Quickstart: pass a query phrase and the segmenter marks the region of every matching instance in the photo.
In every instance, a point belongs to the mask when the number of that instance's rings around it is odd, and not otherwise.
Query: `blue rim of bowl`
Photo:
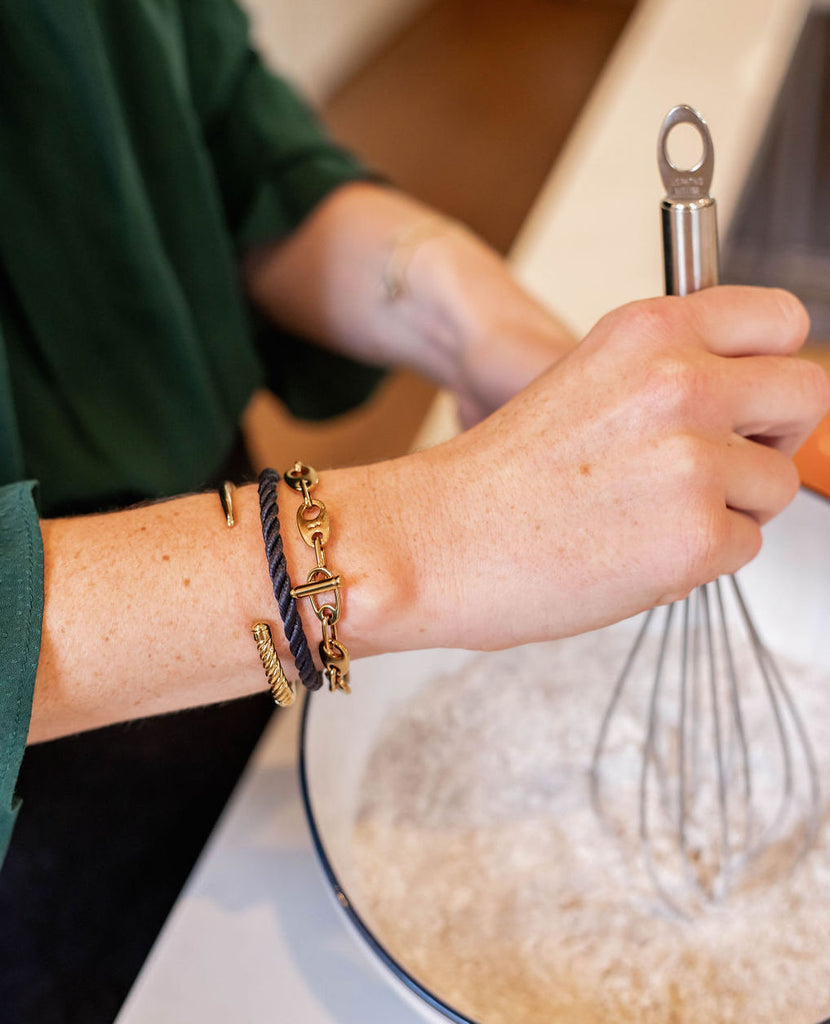
[[[312,694],[307,692],[301,714],[298,766],[302,801],[315,852],[338,903],[369,948],[400,982],[417,995],[434,1010],[456,1024],[478,1024],[471,1018],[463,1015],[448,1005],[411,975],[379,941],[357,911],[342,886],[331,864],[313,813],[306,771],[306,738],[308,717]]]

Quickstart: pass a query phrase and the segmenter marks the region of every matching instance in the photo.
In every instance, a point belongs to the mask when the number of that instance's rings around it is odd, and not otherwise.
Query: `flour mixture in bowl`
[[[631,844],[617,842],[597,818],[590,804],[588,772],[593,744],[611,684],[631,641],[628,633],[612,631],[478,658],[455,677],[438,680],[384,724],[364,777],[360,812],[353,838],[358,878],[366,880],[355,900],[378,939],[411,974],[450,1005],[482,1024],[608,1024],[609,1020],[642,1024],[745,1024],[815,1024],[830,1013],[830,850],[824,826],[815,849],[791,871],[779,873],[775,882],[752,880],[736,886],[726,903],[705,905],[686,921],[666,910],[643,873]],[[830,718],[830,678],[824,670],[782,664],[803,715],[817,738]],[[636,822],[636,786],[621,790],[615,813]],[[821,781],[830,789],[830,748],[817,746]],[[632,746],[642,737],[642,721],[632,719]]]

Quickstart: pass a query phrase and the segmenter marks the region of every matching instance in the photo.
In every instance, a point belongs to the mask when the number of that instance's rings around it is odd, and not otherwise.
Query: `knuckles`
[[[805,360],[799,360],[804,378],[804,387],[806,399],[817,418],[824,415],[830,407],[830,379],[825,371],[818,364]]]
[[[740,535],[740,546],[736,548],[736,540],[729,522],[729,511],[724,507],[717,509],[711,507],[699,508],[679,521],[669,550],[671,558],[664,574],[657,604],[665,604],[684,599],[697,587],[709,582],[726,572],[733,572],[756,556],[762,546],[761,526],[748,518]]]
[[[629,369],[626,378],[639,380],[630,397],[633,401],[658,415],[662,422],[666,413],[696,413],[712,388],[713,381],[710,364],[702,356],[700,345],[688,343],[697,337],[693,309],[675,297],[660,297],[629,304],[606,315],[601,322],[603,343],[614,345],[623,350]],[[631,368],[637,368],[636,378],[631,372]]]
[[[651,408],[665,415],[678,416],[684,419],[696,414],[704,406],[709,407],[707,397],[710,387],[709,375],[701,362],[678,352],[667,351],[652,359],[647,368],[644,383],[645,394],[643,398]]]
[[[723,564],[724,549],[729,538],[729,533],[725,509],[715,510],[710,507],[691,518],[684,531],[681,541],[681,556],[679,560],[679,576],[674,581],[676,588],[687,592],[696,586],[712,579],[718,574],[718,566]]]
[[[782,482],[780,507],[772,514],[776,514],[781,511],[795,498],[801,484],[800,475],[795,463],[790,459],[785,459],[782,469]]]
[[[693,434],[679,434],[668,438],[661,447],[661,465],[665,466],[664,489],[667,513],[664,535],[656,537],[661,603],[682,599],[695,587],[714,578],[729,559],[732,536],[728,511],[724,499],[723,486],[712,442]]]
[[[651,341],[659,341],[677,333],[683,313],[682,308],[675,297],[662,296],[629,303],[606,314],[598,323],[603,335],[618,339],[622,338],[641,346]]]
[[[663,465],[677,504],[687,507],[698,495],[708,499],[713,493],[720,495],[719,482],[713,455],[713,443],[695,433],[678,433],[668,437],[661,446],[660,461]]]
[[[790,292],[784,289],[775,287],[767,290],[770,297],[775,303],[786,331],[784,336],[788,341],[787,350],[791,351],[797,349],[802,344],[809,334],[810,326],[809,316],[803,304]]]

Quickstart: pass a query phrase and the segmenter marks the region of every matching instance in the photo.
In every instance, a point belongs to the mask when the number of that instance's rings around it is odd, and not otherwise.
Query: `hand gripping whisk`
[[[590,769],[591,800],[600,817],[622,839],[639,843],[642,865],[657,895],[668,908],[683,916],[709,903],[723,901],[737,881],[761,883],[790,867],[811,848],[819,827],[820,795],[815,756],[803,721],[778,667],[758,634],[736,579],[731,576],[698,588],[683,601],[647,613],[617,680],[601,722]],[[689,106],[677,106],[664,119],[658,142],[658,164],[667,194],[661,205],[666,293],[680,296],[718,283],[718,246],[715,201],[709,194],[714,160],[710,133],[701,116]],[[699,162],[689,170],[678,169],[668,158],[667,139],[674,126],[685,123],[697,129],[704,148]],[[626,784],[634,793],[633,800],[619,799]],[[625,815],[636,802],[637,822]]]

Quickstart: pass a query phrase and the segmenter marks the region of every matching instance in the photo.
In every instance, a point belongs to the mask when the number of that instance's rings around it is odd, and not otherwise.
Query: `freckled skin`
[[[799,482],[788,456],[826,412],[830,399],[827,377],[814,365],[790,358],[806,335],[806,319],[792,300],[764,289],[712,288],[688,298],[638,302],[603,319],[581,344],[492,415],[448,443],[395,460],[322,473],[319,495],[332,514],[331,562],[347,582],[340,632],[353,659],[390,651],[439,646],[491,649],[585,632],[679,595],[748,561],[760,546],[760,525],[790,501]],[[266,685],[250,624],[276,612],[264,551],[256,486],[236,489],[237,526],[229,531],[213,492],[105,515],[43,521],[45,606],[30,740],[47,739],[141,714],[155,714],[259,691]],[[283,527],[288,575],[298,578],[308,570],[309,552],[297,529]],[[319,636],[319,622],[304,601],[300,613],[308,637]],[[293,663],[287,645],[275,630],[279,656]],[[747,439],[762,434],[765,445]]]

